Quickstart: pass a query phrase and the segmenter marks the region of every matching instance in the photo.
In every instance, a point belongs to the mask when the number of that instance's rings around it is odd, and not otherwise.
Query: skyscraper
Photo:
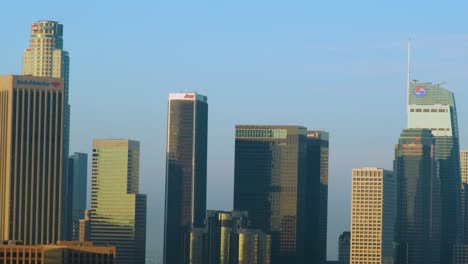
[[[306,205],[305,193],[306,189],[307,165],[307,147],[306,128],[299,126],[260,126],[236,125],[234,185],[234,210],[247,211],[250,219],[252,228],[261,230],[271,235],[271,263],[304,263],[304,253]]]
[[[63,201],[62,206],[63,206],[61,215],[62,221],[61,239],[67,240],[71,239],[72,225],[71,220],[72,208],[69,207],[71,198],[70,189],[68,185],[71,184],[68,178],[68,161],[69,145],[70,123],[69,86],[69,57],[68,52],[63,50],[63,25],[55,21],[41,20],[31,25],[30,34],[31,34],[30,43],[30,47],[25,50],[23,56],[23,75],[27,75],[43,77],[54,77],[63,79],[64,95],[64,123],[63,146],[63,167],[62,196]]]
[[[398,143],[395,147],[394,171],[396,179],[396,201],[395,234],[395,264],[409,263],[416,264],[441,263],[439,254],[440,246],[440,181],[438,175],[438,163],[436,157],[437,152],[434,138],[430,130],[426,129],[405,129],[401,134]],[[354,230],[351,230],[352,238],[354,235]]]
[[[326,264],[327,226],[328,190],[328,171],[329,149],[329,136],[328,132],[320,131],[307,131],[307,180],[306,187],[307,196],[306,200],[307,206],[306,215],[305,254],[305,259],[314,260],[314,263],[319,263]]]
[[[435,139],[435,144],[437,148],[437,158],[439,162],[439,173],[441,184],[441,210],[442,215],[441,224],[441,262],[448,264],[452,263],[453,245],[463,240],[461,210],[461,203],[460,156],[457,114],[454,93],[442,88],[440,84],[436,84],[419,82],[412,82],[409,84],[408,99],[408,128],[425,128],[430,129]]]
[[[93,141],[92,182],[91,216],[90,223],[90,239],[97,245],[115,245],[117,249],[117,263],[127,264],[145,264],[146,232],[146,195],[139,193],[139,165],[140,145],[138,141],[123,139],[99,139]]]
[[[79,229],[80,219],[84,219],[87,202],[87,161],[88,157],[87,154],[75,152],[69,159],[68,165],[69,167],[68,175],[70,180],[69,188],[69,192],[71,195],[71,199],[68,200],[70,204],[67,208],[72,208],[71,220],[72,226],[72,240],[79,240]]]
[[[164,264],[184,264],[183,252],[187,250],[190,229],[202,227],[205,216],[206,206],[207,160],[208,105],[207,97],[196,93],[176,93],[169,95],[166,158],[166,189],[165,212],[164,253]]]
[[[393,264],[393,248],[394,228],[393,224],[394,216],[394,196],[395,186],[392,172],[378,168],[352,169],[352,187],[351,210],[351,234],[349,263],[354,264],[362,263],[371,264]]]
[[[62,79],[43,77],[21,76],[11,75],[0,77],[0,240],[20,240],[27,244],[47,244],[54,243],[60,239],[61,225],[62,192],[63,152],[64,120],[64,88]]]
[[[338,251],[339,249],[338,256],[338,263],[341,264],[349,264],[350,262],[350,243],[351,235],[349,231],[345,231],[340,235],[338,245]]]

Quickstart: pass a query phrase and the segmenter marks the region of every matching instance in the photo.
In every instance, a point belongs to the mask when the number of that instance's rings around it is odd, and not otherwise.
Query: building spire
[[[408,40],[407,63],[407,108],[409,111],[409,105],[410,87],[410,67],[411,49],[411,38],[408,39]]]

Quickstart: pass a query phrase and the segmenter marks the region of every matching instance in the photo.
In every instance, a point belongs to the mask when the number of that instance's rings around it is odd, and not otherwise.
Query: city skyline
[[[227,25],[233,37],[223,34],[213,43],[221,45],[211,53],[199,47],[209,42],[197,37],[195,26],[182,30],[182,22],[175,21],[176,33],[169,34],[164,29],[174,26],[162,23],[167,16],[157,17],[155,23],[143,18],[143,30],[130,31],[134,25],[123,24],[114,16],[107,21],[99,20],[97,15],[106,11],[101,5],[91,14],[88,20],[79,20],[70,11],[54,12],[64,7],[47,8],[43,7],[23,13],[21,18],[11,18],[15,25],[1,30],[7,34],[13,30],[17,32],[11,43],[1,43],[2,63],[0,67],[1,74],[20,73],[21,52],[27,42],[29,25],[40,17],[59,21],[65,25],[67,49],[73,54],[71,103],[73,104],[71,153],[75,151],[90,153],[92,138],[107,137],[126,137],[139,139],[142,143],[142,192],[147,193],[153,207],[149,217],[156,222],[148,231],[159,240],[162,236],[163,202],[164,170],[164,146],[166,99],[169,92],[198,89],[210,98],[210,137],[208,148],[208,209],[230,210],[232,206],[233,159],[234,125],[240,123],[261,124],[297,124],[329,131],[332,137],[330,161],[329,250],[329,259],[337,259],[336,241],[341,232],[349,229],[349,216],[350,172],[353,167],[375,166],[391,169],[392,149],[405,122],[404,113],[406,73],[406,41],[410,31],[414,42],[412,78],[435,82],[448,81],[445,87],[456,93],[459,115],[461,147],[466,149],[467,108],[465,102],[468,97],[462,72],[466,71],[464,48],[465,37],[456,21],[458,11],[451,7],[441,9],[454,11],[454,19],[436,22],[424,20],[421,14],[402,15],[414,22],[413,26],[403,27],[399,24],[390,28],[388,15],[382,13],[383,27],[390,32],[387,37],[366,27],[348,42],[349,32],[340,38],[336,26],[323,25],[337,34],[326,33],[320,40],[306,36],[310,32],[301,27],[296,29],[298,34],[287,34],[285,38],[291,38],[291,43],[274,36],[270,31],[284,34],[303,18],[307,23],[307,17],[296,8],[287,8],[285,12],[298,11],[298,19],[281,26],[279,22],[266,27],[267,31],[257,39],[247,31],[245,38],[238,43],[242,49],[233,48],[236,55],[249,46],[252,50],[247,55],[260,51],[260,47],[272,47],[249,60],[257,63],[271,55],[278,60],[267,60],[249,67],[229,55],[230,47],[227,43],[238,35],[229,17],[220,20],[220,25]],[[141,32],[162,33],[160,37],[149,36],[152,51],[159,49],[157,56],[146,56],[160,62],[152,62],[147,58],[129,59],[135,66],[140,61],[145,68],[140,75],[131,76],[138,71],[122,64],[110,65],[111,57],[107,54],[96,55],[90,44],[80,39],[87,30],[92,40],[103,28],[110,28],[115,24],[136,40]],[[122,50],[130,47],[127,42],[120,43],[107,32],[93,45],[102,50],[106,46],[115,45]],[[132,97],[138,104],[131,103],[125,111],[118,107],[126,103],[128,87],[146,94],[145,98]],[[215,21],[215,15],[200,21],[198,16],[190,15],[181,21],[194,21],[196,26],[204,26]],[[168,44],[180,40],[183,32],[195,40],[193,45],[186,46],[179,44],[171,49]],[[253,19],[249,11],[241,11],[255,26],[253,32],[261,32],[265,24]],[[233,65],[222,64],[209,53],[218,56],[224,53]],[[280,89],[291,89],[296,94],[304,94],[303,98],[284,96]],[[203,63],[199,56],[182,57],[189,53],[205,54],[207,62]],[[320,56],[315,57],[317,51],[327,51],[328,63]],[[425,15],[437,13],[427,7],[418,7]],[[349,67],[355,59],[362,56],[362,60],[353,70]],[[161,244],[153,239],[148,249],[161,248]],[[101,101],[110,95],[117,98],[103,106]],[[273,3],[267,10],[274,14],[281,14]],[[90,65],[86,60],[94,55],[101,59]],[[149,11],[161,15],[162,11],[150,9],[141,15],[150,17]],[[298,52],[282,49],[281,45],[298,48]],[[141,44],[140,51],[150,51],[149,44]],[[361,135],[351,128],[358,128],[369,131]],[[322,94],[321,100],[309,102],[318,93]],[[311,53],[303,60],[297,59],[298,54]],[[175,7],[162,6],[161,10],[174,11]],[[294,60],[277,54],[282,53],[293,55]],[[286,108],[279,112],[274,109],[285,104]],[[189,7],[181,7],[184,15],[188,13]],[[271,15],[263,14],[267,21],[272,22]],[[221,14],[231,13],[218,6]],[[95,92],[95,98],[88,98],[87,94]],[[279,40],[279,44],[270,43],[266,40]],[[176,56],[182,46],[187,50]],[[208,27],[212,31],[220,32],[217,28]],[[117,55],[116,49],[107,53]],[[358,19],[357,25],[363,25],[363,21]],[[205,67],[197,67],[197,60]],[[338,44],[342,39],[347,45]],[[351,136],[354,142],[347,142]],[[357,145],[364,148],[356,150]],[[302,67],[311,67],[306,71]]]

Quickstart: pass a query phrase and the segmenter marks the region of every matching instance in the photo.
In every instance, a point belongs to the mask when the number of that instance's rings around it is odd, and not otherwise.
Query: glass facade
[[[140,264],[145,264],[146,230],[146,195],[139,194],[139,165],[140,145],[137,140],[94,140],[93,145],[92,172],[92,190],[90,224],[90,239],[97,245],[112,245],[117,247],[117,263]]]
[[[426,129],[405,129],[401,134],[399,141],[395,148],[394,170],[396,179],[396,191],[395,246],[395,263],[413,263],[417,264],[430,263],[447,263],[445,262],[440,262],[440,231],[441,211],[440,196],[441,192],[439,174],[439,164],[437,160],[435,140],[430,130]]]
[[[166,160],[166,190],[165,213],[164,254],[164,264],[184,264],[183,252],[187,252],[188,239],[187,235],[192,228],[202,227],[205,217],[206,205],[207,161],[208,106],[206,97],[195,93],[187,93],[183,94],[169,94]]]
[[[327,226],[328,190],[329,140],[329,133],[322,131],[307,131],[307,166],[306,191],[307,195],[306,200],[307,205],[306,218],[305,251],[305,259],[313,260],[317,263],[326,264]]]
[[[350,236],[351,236],[349,231],[345,231],[340,235],[338,245],[338,263],[341,264],[350,264]]]
[[[441,204],[442,208],[441,237],[441,263],[452,264],[453,249],[453,245],[463,239],[461,187],[460,166],[460,153],[457,114],[454,94],[437,84],[418,82],[410,82],[408,113],[408,128],[425,128],[430,129],[435,138],[435,144],[437,148],[437,158],[439,162],[439,172],[441,184]]]
[[[234,191],[234,210],[241,211],[247,211],[250,219],[252,228],[261,230],[271,235],[271,263],[301,263],[305,232],[306,202],[305,198],[307,170],[306,162],[307,158],[307,147],[306,128],[298,126],[236,126],[235,154]],[[267,137],[259,131],[278,131],[286,130],[286,136],[275,137],[273,132]],[[243,136],[241,131],[258,131],[254,136],[250,137]]]

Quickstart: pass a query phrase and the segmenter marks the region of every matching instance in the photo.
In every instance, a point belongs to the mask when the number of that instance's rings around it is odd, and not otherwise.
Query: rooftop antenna
[[[407,108],[409,111],[409,106],[410,88],[410,66],[411,48],[411,38],[409,38],[408,41],[408,46],[407,57],[408,55],[407,62]]]

